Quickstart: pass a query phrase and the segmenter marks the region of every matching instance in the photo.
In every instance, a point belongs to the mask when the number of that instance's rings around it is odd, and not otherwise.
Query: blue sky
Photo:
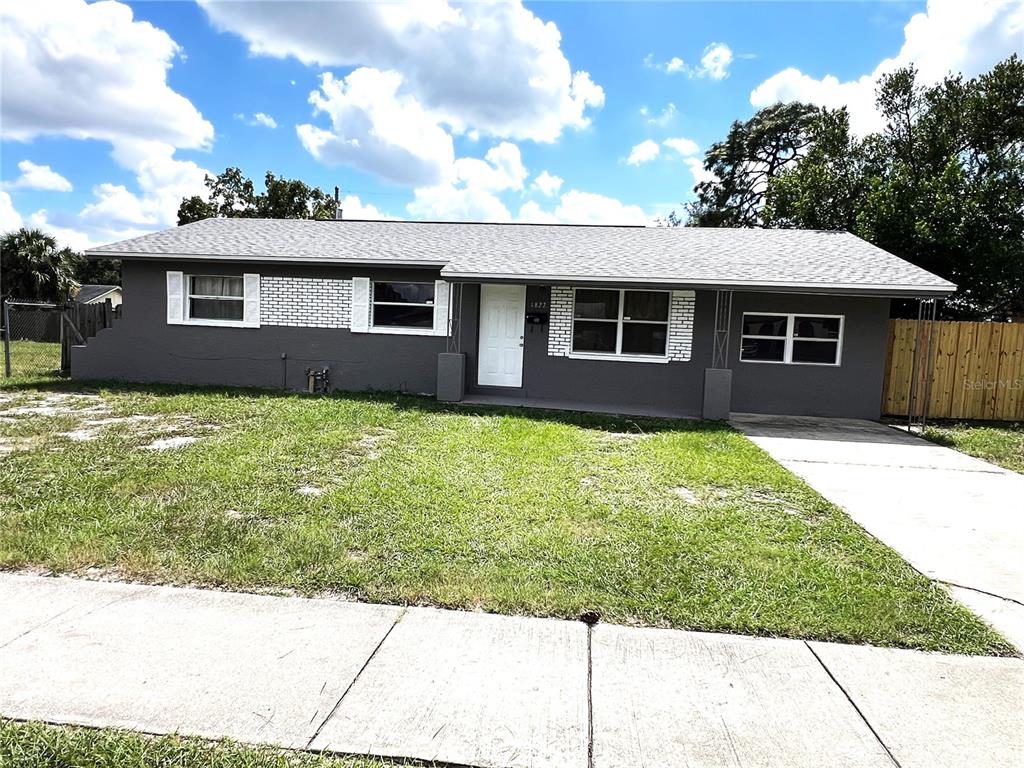
[[[236,165],[256,180],[268,170],[345,194],[347,217],[607,222],[647,222],[690,199],[704,148],[724,135],[731,123],[774,101],[798,98],[831,106],[848,105],[859,132],[878,126],[871,100],[873,79],[885,70],[914,61],[925,80],[935,81],[950,69],[976,75],[1023,45],[1024,2],[937,0],[927,3],[546,3],[452,6],[440,1],[381,6],[338,3],[105,2],[54,1],[4,5],[0,227],[40,226],[79,248],[173,225],[180,196],[202,192],[202,175]]]

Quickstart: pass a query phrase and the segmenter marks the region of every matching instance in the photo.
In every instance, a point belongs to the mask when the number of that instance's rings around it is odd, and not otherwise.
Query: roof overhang
[[[206,261],[302,264],[318,265],[329,264],[333,266],[379,266],[441,268],[447,265],[448,261],[381,259],[364,259],[332,258],[328,256],[304,257],[237,255],[226,254],[162,253],[149,253],[102,251],[87,251],[83,254],[89,258],[109,258],[126,260],[193,261]]]
[[[728,290],[746,292],[789,293],[833,295],[856,295],[901,298],[942,298],[955,292],[956,286],[950,282],[946,286],[924,286],[889,284],[843,283],[800,283],[781,281],[734,281],[690,279],[682,277],[675,279],[653,278],[646,276],[608,276],[554,275],[473,273],[442,269],[441,276],[453,282],[484,282],[550,284],[582,286],[617,285],[634,285],[648,287],[709,290]]]
[[[892,284],[804,282],[691,279],[681,276],[673,278],[630,275],[626,276],[604,276],[560,274],[520,274],[462,271],[448,268],[449,261],[431,260],[333,258],[329,256],[302,257],[273,255],[247,255],[187,253],[148,253],[88,250],[84,254],[90,258],[112,258],[126,260],[183,261],[202,261],[343,266],[354,267],[362,266],[439,269],[442,277],[454,282],[478,282],[550,284],[582,286],[615,285],[631,285],[667,288],[753,292],[872,296],[895,298],[942,298],[955,292],[956,286],[951,283],[928,286]]]

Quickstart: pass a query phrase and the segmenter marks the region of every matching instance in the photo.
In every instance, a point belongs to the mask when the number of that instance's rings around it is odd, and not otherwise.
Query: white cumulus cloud
[[[584,192],[573,189],[563,194],[554,212],[555,217],[562,223],[581,224],[648,224],[649,217],[639,206],[626,204],[614,198],[595,193]]]
[[[117,144],[123,140],[159,140],[177,147],[208,148],[213,138],[213,128],[188,99],[171,89],[166,80],[167,71],[182,50],[166,32],[146,22],[135,21],[130,6],[108,0],[89,4],[81,0],[48,0],[44,2],[6,2],[0,8],[0,40],[4,78],[4,138],[25,141],[41,135],[62,135],[80,139],[96,139]]]
[[[528,173],[522,162],[519,147],[509,142],[503,142],[489,149],[483,158],[460,158],[452,163],[440,183],[419,187],[414,190],[414,199],[406,206],[409,213],[419,219],[470,221],[510,221],[511,215],[498,193],[510,190],[522,190]]]
[[[547,211],[543,210],[539,203],[531,200],[524,203],[520,208],[516,221],[521,223],[542,224],[557,224],[561,223],[555,214]]]
[[[561,177],[551,174],[547,170],[543,170],[534,180],[532,186],[538,190],[542,195],[550,197],[556,194],[560,189],[564,181]]]
[[[676,105],[670,101],[662,110],[658,116],[651,116],[647,107],[642,107],[640,111],[643,116],[647,117],[647,123],[653,125],[664,127],[673,121],[677,113]]]
[[[382,213],[376,206],[367,203],[363,203],[357,195],[347,195],[342,198],[340,202],[343,212],[343,218],[348,219],[382,220],[395,218]]]
[[[627,165],[636,166],[648,162],[656,158],[660,152],[660,148],[657,142],[648,139],[633,146],[626,161]]]
[[[686,67],[684,60],[678,57],[674,57],[664,64],[664,71],[670,74],[685,71]]]
[[[714,80],[721,80],[729,76],[728,68],[734,59],[732,50],[725,43],[711,43],[705,48],[697,74],[698,77],[707,77]]]
[[[277,123],[273,117],[261,112],[258,112],[253,115],[253,120],[257,123],[261,125],[272,129],[277,127]]]
[[[204,179],[208,171],[191,161],[182,161],[172,158],[174,148],[154,142],[148,146],[143,157],[136,165],[136,181],[140,191],[136,193],[119,184],[103,183],[93,187],[95,201],[86,205],[79,214],[84,223],[97,225],[101,228],[115,230],[134,228],[152,229],[171,226],[177,224],[177,210],[182,198],[206,192]]]
[[[12,182],[5,183],[5,187],[9,189],[25,189],[60,192],[70,192],[73,188],[70,181],[55,171],[48,165],[40,165],[27,160],[18,162],[18,167],[21,172],[20,176]]]
[[[716,178],[714,174],[705,169],[699,145],[691,139],[684,137],[676,137],[663,140],[662,144],[680,155],[683,162],[689,170],[695,185],[707,181],[712,181]]]
[[[699,65],[693,66],[686,64],[685,60],[677,56],[662,62],[655,61],[653,54],[647,54],[643,61],[645,67],[658,70],[667,74],[683,74],[690,78],[708,78],[714,80],[722,80],[729,76],[729,68],[735,57],[730,47],[724,43],[718,42],[712,42],[704,48]]]
[[[301,144],[316,158],[327,164],[348,164],[376,174],[393,182],[409,184],[430,184],[440,181],[454,162],[453,139],[415,97],[399,92],[404,78],[399,72],[362,67],[338,81],[331,73],[322,74],[320,89],[309,96],[316,112],[328,115],[331,123],[330,130],[309,123],[296,126]]]
[[[0,233],[5,233],[10,231],[19,229],[22,225],[23,221],[21,216],[14,207],[10,195],[5,191],[0,191]]]
[[[1024,33],[1024,4],[1018,0],[929,0],[925,11],[915,14],[905,26],[903,44],[897,54],[880,62],[873,71],[853,80],[841,80],[832,74],[817,78],[794,68],[782,70],[758,85],[751,93],[750,103],[759,108],[778,102],[798,100],[833,108],[844,106],[849,108],[852,130],[861,135],[882,128],[883,124],[874,104],[876,82],[879,77],[898,68],[912,64],[918,69],[920,82],[929,84],[937,82],[950,72],[961,72],[968,77],[980,74],[1013,52],[1020,52]]]
[[[172,89],[167,82],[168,69],[184,56],[181,48],[164,30],[134,18],[131,7],[111,0],[89,3],[79,0],[54,0],[46,2],[4,3],[0,8],[0,44],[3,67],[3,136],[5,140],[30,141],[39,136],[58,135],[80,140],[88,139],[109,142],[115,163],[135,173],[137,189],[131,190],[122,184],[100,183],[93,188],[94,198],[77,216],[42,209],[25,218],[30,224],[45,227],[76,247],[174,224],[180,195],[201,192],[205,169],[173,157],[176,149],[208,149],[212,144],[214,129],[189,100]]]
[[[243,113],[235,113],[234,118],[250,126],[260,126],[275,129],[278,125],[275,119],[271,116],[262,112],[256,112],[250,117]]]
[[[665,146],[677,152],[684,157],[698,154],[700,151],[699,145],[691,139],[683,137],[667,138],[661,143]]]
[[[603,105],[604,93],[585,71],[573,71],[561,47],[561,36],[556,24],[543,21],[519,2],[492,4],[476,3],[454,6],[442,0],[400,4],[380,3],[247,3],[199,0],[213,24],[244,38],[253,54],[282,58],[293,57],[305,64],[326,67],[360,67],[400,73],[402,90],[397,96],[414,100],[439,123],[458,133],[474,130],[495,137],[549,142],[557,139],[564,129],[589,125],[588,110]]]

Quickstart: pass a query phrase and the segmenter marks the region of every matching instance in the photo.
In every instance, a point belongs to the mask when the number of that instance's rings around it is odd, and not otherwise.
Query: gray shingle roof
[[[803,230],[723,229],[369,221],[211,219],[90,250],[91,255],[289,261],[320,263],[407,264],[443,266],[442,275],[453,280],[519,279],[555,282],[619,282],[837,292],[875,293],[883,295],[939,295],[952,292],[956,286],[849,233]]]
[[[103,296],[115,290],[119,290],[120,286],[114,285],[84,284],[80,286],[78,293],[74,296],[79,303],[87,303]]]

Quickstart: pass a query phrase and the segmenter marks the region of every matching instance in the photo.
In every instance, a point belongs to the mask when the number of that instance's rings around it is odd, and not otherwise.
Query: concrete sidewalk
[[[824,643],[601,625],[591,629],[578,622],[147,586],[0,573],[0,716],[183,734],[300,748],[437,761],[466,766],[824,766],[1002,766],[1024,763],[1024,660],[953,656]]]
[[[860,526],[899,552],[921,572],[950,586],[950,591],[1024,651],[1024,476],[890,427],[864,420],[748,415],[736,415],[731,422],[770,455],[834,503],[842,507]]]

